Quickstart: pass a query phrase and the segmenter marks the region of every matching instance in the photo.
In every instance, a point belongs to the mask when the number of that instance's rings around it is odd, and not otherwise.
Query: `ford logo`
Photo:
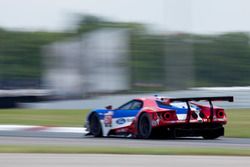
[[[121,118],[117,120],[116,123],[120,125],[125,123],[127,121],[123,118]]]

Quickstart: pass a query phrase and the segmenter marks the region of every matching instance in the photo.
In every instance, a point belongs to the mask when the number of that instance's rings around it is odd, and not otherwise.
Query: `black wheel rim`
[[[150,133],[150,127],[151,129],[149,119],[145,116],[144,115],[141,119],[140,124],[140,132],[143,138],[144,137],[148,137]]]

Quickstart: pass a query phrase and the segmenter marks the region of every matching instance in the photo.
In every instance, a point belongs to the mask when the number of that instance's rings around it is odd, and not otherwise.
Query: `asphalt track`
[[[19,104],[23,108],[49,109],[87,109],[102,108],[108,105],[112,105],[113,107],[117,107],[134,98],[139,97],[145,97],[155,95],[163,96],[168,97],[189,97],[224,96],[234,96],[234,103],[224,102],[216,102],[213,104],[225,108],[233,108],[237,109],[242,108],[250,108],[250,95],[249,97],[250,91],[250,86],[248,87],[229,87],[197,88],[190,89],[186,90],[172,91],[149,93],[127,94],[128,95],[123,94],[113,95],[107,95],[99,96],[94,98],[78,100],[72,100],[54,101],[35,103],[31,103]]]
[[[42,145],[65,146],[90,146],[99,147],[103,146],[108,147],[132,147],[130,148],[139,147],[160,147],[158,148],[167,147],[209,147],[232,148],[250,148],[250,139],[238,138],[227,138],[221,137],[217,139],[213,140],[205,140],[202,138],[188,138],[166,139],[160,139],[148,140],[128,138],[110,138],[95,138],[91,136],[86,136],[87,133],[85,128],[77,127],[48,127],[44,126],[12,125],[0,125],[0,145]]]
[[[185,156],[153,155],[120,155],[98,154],[23,154],[19,153],[12,154],[0,153],[0,163],[5,167],[14,167],[18,166],[23,167],[29,166],[40,167],[62,167],[66,166],[77,167],[95,167],[99,166],[106,167],[121,167],[126,166],[135,167],[151,167],[156,165],[160,167],[163,166],[169,166],[180,167],[184,166],[201,167],[199,166],[208,167],[214,166],[227,167],[245,167],[250,166],[250,157],[219,156]],[[0,132],[0,145],[6,145],[33,146],[31,145],[40,146],[63,146],[86,147],[115,147],[138,148],[167,148],[171,147],[180,148],[186,147],[195,148],[203,147],[230,148],[250,148],[250,139],[228,138],[221,138],[214,140],[204,140],[201,138],[185,138],[157,140],[142,140],[126,138],[94,138],[90,136],[85,136],[80,133],[62,133],[40,132],[27,132],[21,131],[3,132]]]
[[[154,166],[161,167],[171,166],[176,167],[190,166],[195,167],[209,167],[213,166],[228,167],[246,167],[250,166],[250,161],[249,157],[237,157],[229,156],[231,157],[219,156],[183,156],[155,155],[126,155],[92,154],[44,154],[0,154],[0,163],[5,167],[17,167],[15,166],[24,167],[30,166],[39,167],[64,167],[68,166],[73,167],[100,167],[98,166],[107,167],[150,167]]]
[[[144,140],[140,139],[120,138],[106,138],[80,137],[53,137],[46,136],[40,137],[34,137],[28,136],[30,137],[4,136],[0,136],[0,145],[23,145],[27,146],[28,145],[33,146],[31,145],[46,146],[72,146],[81,147],[79,146],[86,147],[116,147],[139,148],[152,148],[152,147],[156,148],[173,147],[178,148],[186,147],[199,148],[203,147],[224,148],[250,148],[250,139],[228,138],[221,138],[214,140],[204,140],[201,138],[189,138],[167,139]]]

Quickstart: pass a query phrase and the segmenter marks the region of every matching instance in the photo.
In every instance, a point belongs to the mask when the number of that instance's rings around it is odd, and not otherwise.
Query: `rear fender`
[[[138,115],[134,121],[134,130],[132,130],[136,133],[134,134],[138,134],[138,125],[139,127],[138,123],[140,118],[142,114],[147,113],[149,115],[151,122],[152,127],[155,127],[157,125],[156,120],[159,118],[154,119],[155,116],[157,116],[157,114],[155,110],[149,109],[145,109],[147,110],[142,110]]]

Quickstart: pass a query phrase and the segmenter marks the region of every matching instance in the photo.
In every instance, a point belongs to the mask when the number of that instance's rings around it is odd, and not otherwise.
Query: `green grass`
[[[88,110],[42,110],[20,109],[11,109],[9,110],[0,110],[0,124],[14,124],[35,125],[58,126],[65,126],[82,127]],[[232,110],[227,110],[226,112],[228,116],[228,123],[225,127],[225,136],[230,137],[239,137],[250,138],[250,109],[234,109]]]
[[[8,109],[6,110],[0,110],[0,124],[15,124],[32,125],[36,125],[57,126],[71,126],[82,127],[84,124],[85,118],[88,111],[89,110],[41,110],[21,109]]]
[[[226,110],[226,111],[228,118],[228,123],[225,127],[225,136],[230,137],[239,137],[250,138],[250,109],[234,109],[232,110]]]
[[[4,145],[0,145],[0,153],[71,153],[92,154],[96,154],[94,153],[103,154],[128,154],[161,155],[216,155],[239,156],[250,156],[250,149],[226,148],[168,148],[170,147],[162,148],[145,148],[111,147],[70,147],[48,146],[22,146]]]

